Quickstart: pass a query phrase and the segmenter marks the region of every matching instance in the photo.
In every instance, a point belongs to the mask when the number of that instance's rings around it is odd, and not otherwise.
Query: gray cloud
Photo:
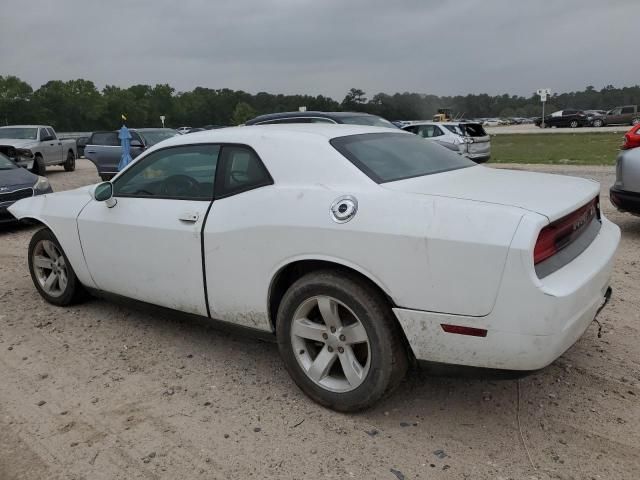
[[[238,0],[234,1],[174,0],[99,1],[95,0],[4,0],[0,20],[0,74],[16,74],[36,87],[50,79],[90,78],[100,87],[109,84],[127,86],[136,83],[168,83],[182,91],[198,86],[239,89],[255,92],[326,94],[340,100],[351,86],[361,88],[369,93],[409,91],[439,94],[496,93],[527,94],[542,86],[557,91],[570,91],[593,85],[637,85],[640,71],[633,44],[640,7],[638,0],[567,0],[563,1],[477,0],[435,1],[425,0]]]

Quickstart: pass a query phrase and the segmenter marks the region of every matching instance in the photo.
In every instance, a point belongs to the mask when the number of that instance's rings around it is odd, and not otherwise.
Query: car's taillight
[[[538,264],[551,257],[570,244],[580,236],[587,228],[594,218],[599,218],[599,198],[595,197],[592,201],[575,211],[543,228],[538,237],[534,250],[534,264]]]

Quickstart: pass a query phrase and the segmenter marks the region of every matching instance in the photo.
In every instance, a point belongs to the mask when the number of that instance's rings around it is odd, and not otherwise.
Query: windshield
[[[11,169],[18,168],[9,158],[4,155],[0,153],[0,170],[6,170]]]
[[[160,130],[138,131],[138,132],[145,140],[146,144],[150,146],[172,137],[180,134],[176,130],[166,129],[164,130]]]
[[[9,139],[14,139],[37,140],[37,128],[8,127],[2,127],[0,130],[0,138]]]
[[[474,166],[475,163],[433,142],[429,142],[417,136],[403,133],[376,133],[355,135],[335,138],[330,142],[337,150],[374,181],[378,183],[383,183]]]
[[[372,126],[392,128],[397,129],[395,125],[388,121],[380,117],[375,116],[371,115],[356,115],[358,116],[346,117],[341,117],[340,121],[345,124],[358,125]]]

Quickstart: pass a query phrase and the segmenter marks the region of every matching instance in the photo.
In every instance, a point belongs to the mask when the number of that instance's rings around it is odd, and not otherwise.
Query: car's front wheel
[[[29,245],[28,256],[30,273],[34,284],[39,293],[47,302],[61,306],[66,306],[82,299],[85,293],[72,268],[65,253],[53,233],[48,228],[43,228],[34,234]]]
[[[572,128],[577,128],[579,126],[579,122],[577,120],[573,120],[569,123],[569,127]]]
[[[599,119],[597,119],[593,121],[593,126],[598,128],[603,126],[603,120]]]
[[[311,398],[322,405],[340,411],[354,411],[369,407],[399,384],[406,372],[408,360],[399,327],[387,302],[371,285],[355,276],[344,272],[319,271],[305,275],[293,284],[285,294],[279,307],[276,326],[279,348],[288,371],[298,386]]]

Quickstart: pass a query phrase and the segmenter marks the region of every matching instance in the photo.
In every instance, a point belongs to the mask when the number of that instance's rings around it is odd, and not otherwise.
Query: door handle
[[[194,223],[198,221],[199,217],[199,213],[195,212],[185,212],[180,215],[179,220],[183,222],[192,223]]]

